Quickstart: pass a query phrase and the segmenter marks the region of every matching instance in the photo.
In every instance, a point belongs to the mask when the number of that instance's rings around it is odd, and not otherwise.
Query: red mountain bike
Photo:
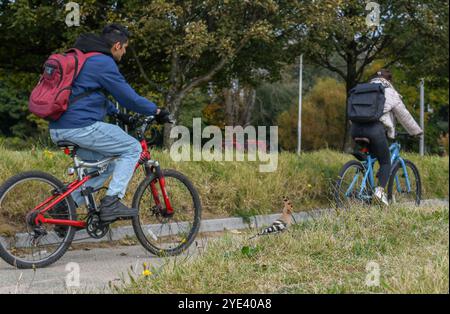
[[[85,229],[89,236],[98,239],[106,235],[110,229],[110,223],[103,223],[99,218],[99,212],[93,195],[102,188],[95,190],[85,184],[91,179],[100,175],[116,157],[111,157],[98,161],[85,161],[77,157],[77,144],[65,141],[57,143],[73,160],[74,167],[69,169],[69,174],[77,174],[77,179],[66,185],[50,174],[38,171],[32,171],[20,173],[8,179],[0,188],[0,257],[13,266],[20,268],[36,268],[48,266],[62,257],[73,241],[76,231]],[[142,150],[140,159],[134,171],[142,167],[146,176],[139,184],[132,201],[132,207],[138,209],[139,215],[131,220],[135,235],[144,248],[156,255],[163,256],[177,255],[189,247],[198,233],[201,220],[201,202],[197,191],[187,177],[175,170],[161,169],[159,163],[151,158],[145,133],[151,124],[155,122],[154,116],[147,117],[136,115],[134,126],[136,137],[141,142]],[[70,194],[80,187],[86,203],[87,212],[82,219],[77,214],[74,202]]]

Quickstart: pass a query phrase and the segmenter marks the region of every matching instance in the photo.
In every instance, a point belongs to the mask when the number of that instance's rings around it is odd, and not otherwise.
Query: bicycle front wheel
[[[200,228],[201,216],[201,202],[197,191],[193,185],[186,176],[174,170],[164,169],[162,171],[165,182],[165,189],[170,201],[173,211],[173,215],[165,215],[166,208],[158,178],[153,174],[145,178],[138,187],[133,199],[132,207],[138,209],[139,215],[132,220],[133,228],[140,243],[149,251],[158,256],[169,256],[178,255],[189,247],[194,240]],[[160,200],[159,205],[156,199]]]
[[[0,188],[0,257],[10,264],[18,268],[35,268],[44,267],[57,261],[66,252],[72,241],[75,233],[74,227],[45,224],[40,226],[33,225],[30,221],[29,213],[41,203],[53,195],[56,190],[61,190],[64,186],[59,180],[49,174],[38,171],[31,171],[18,174],[7,180]],[[60,209],[56,212],[51,210],[43,215],[48,218],[74,220],[76,216],[74,202],[70,196],[59,202]]]
[[[351,160],[344,165],[341,170],[335,186],[334,196],[336,205],[338,208],[355,203],[365,202],[370,203],[371,197],[371,189],[366,185],[364,189],[361,191],[364,182],[365,170],[364,166],[359,162],[355,160]]]
[[[395,203],[405,203],[410,202],[416,205],[420,205],[421,197],[421,181],[419,172],[416,166],[412,162],[408,160],[404,160],[404,166],[400,161],[395,165],[391,173],[388,186],[388,198],[390,202]]]

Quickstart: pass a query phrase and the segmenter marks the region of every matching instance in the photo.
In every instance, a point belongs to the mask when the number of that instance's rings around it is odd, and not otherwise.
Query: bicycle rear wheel
[[[421,200],[421,181],[419,172],[416,166],[412,162],[408,160],[404,160],[405,166],[404,168],[401,162],[399,162],[395,165],[390,176],[388,186],[388,198],[390,202],[394,203],[398,203],[411,202],[418,206]]]
[[[60,189],[64,186],[59,180],[47,173],[36,171],[31,171],[18,174],[7,180],[0,188],[0,257],[10,264],[18,268],[37,268],[47,266],[57,261],[66,252],[72,241],[75,233],[75,228],[67,226],[58,226],[47,224],[38,227],[31,224],[27,216],[37,206],[51,196],[55,189]],[[57,219],[75,219],[75,206],[72,198],[68,197],[59,203],[61,207],[58,211],[47,211],[43,216]]]
[[[355,160],[351,160],[344,165],[341,169],[337,180],[335,186],[334,196],[336,205],[339,208],[349,205],[353,203],[362,203],[360,202],[370,203],[371,199],[371,188],[367,185],[361,194],[360,192],[363,182],[365,173],[365,169],[363,165],[359,162]]]
[[[200,228],[201,216],[201,202],[197,191],[189,179],[182,174],[174,170],[164,169],[162,171],[165,181],[165,188],[174,212],[170,217],[164,214],[166,210],[158,178],[153,174],[145,178],[140,184],[133,198],[133,208],[139,209],[139,216],[132,219],[133,227],[139,241],[147,250],[156,255],[161,256],[167,256],[178,255],[189,247],[194,240]],[[161,202],[158,206],[152,192],[152,184]]]

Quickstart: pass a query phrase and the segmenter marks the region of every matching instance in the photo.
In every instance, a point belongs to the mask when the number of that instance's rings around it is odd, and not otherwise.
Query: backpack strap
[[[70,53],[74,55],[75,61],[75,70],[73,80],[77,77],[88,58],[93,57],[93,56],[103,54],[99,52],[91,52],[85,53],[82,51],[76,48],[71,48],[67,50],[62,54],[66,55]]]
[[[85,53],[79,49],[75,48],[70,48],[64,52],[65,54],[70,53],[75,53],[77,55],[86,55],[84,56],[89,57],[95,55],[102,54],[101,52],[97,52],[95,51],[91,52],[87,52]]]
[[[81,70],[80,64],[78,64],[78,63],[82,57],[83,58],[83,62],[82,62],[81,66],[83,66],[85,61],[89,58],[93,56],[103,54],[99,52],[92,52],[84,53],[80,50],[76,48],[70,48],[64,53],[74,53],[75,59],[76,57],[77,66],[76,71],[74,74],[74,80],[78,75]],[[92,93],[99,92],[105,96],[106,98],[105,90],[102,88],[98,88],[94,89],[88,90],[80,94],[73,97],[69,102],[69,104],[72,104],[79,100],[92,94]]]
[[[98,88],[94,89],[88,90],[80,94],[73,97],[69,102],[69,104],[72,104],[79,100],[92,94],[96,92],[100,92],[104,96],[106,97],[105,90],[102,88]]]

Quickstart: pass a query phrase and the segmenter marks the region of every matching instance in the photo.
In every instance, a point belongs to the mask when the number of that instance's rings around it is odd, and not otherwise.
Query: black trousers
[[[385,188],[388,182],[391,168],[389,146],[386,134],[385,128],[381,122],[376,122],[372,123],[352,123],[351,134],[353,138],[358,137],[367,137],[370,141],[369,149],[370,153],[378,159],[380,166],[380,168],[377,174],[379,186]]]

